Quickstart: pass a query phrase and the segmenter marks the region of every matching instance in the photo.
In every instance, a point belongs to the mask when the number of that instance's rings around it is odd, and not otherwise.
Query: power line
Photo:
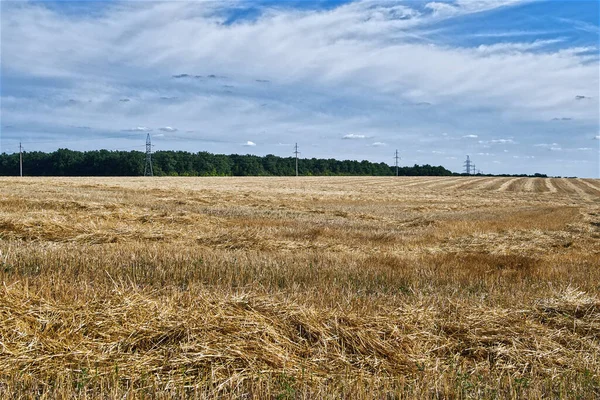
[[[152,160],[151,156],[152,152],[152,147],[150,134],[148,132],[146,140],[146,156],[144,172],[144,176],[153,176]]]

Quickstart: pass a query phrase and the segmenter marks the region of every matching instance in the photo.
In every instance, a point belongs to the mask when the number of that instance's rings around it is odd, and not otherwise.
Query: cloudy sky
[[[156,150],[171,149],[220,153],[291,155],[296,141],[303,156],[393,162],[394,150],[399,149],[403,165],[430,163],[460,172],[467,153],[481,171],[488,173],[547,173],[553,175],[599,177],[600,134],[599,129],[599,2],[591,1],[458,0],[454,1],[224,1],[109,1],[57,2],[1,1],[1,119],[0,152],[16,152],[20,140],[27,151],[50,151],[62,147],[83,150],[103,148],[143,151],[146,134],[151,133]]]

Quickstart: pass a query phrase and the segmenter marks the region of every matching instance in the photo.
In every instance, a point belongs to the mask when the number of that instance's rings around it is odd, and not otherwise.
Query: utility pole
[[[399,161],[400,157],[397,149],[396,148],[395,155],[395,162],[396,176],[398,176],[399,172]]]
[[[295,143],[294,151],[295,157],[295,169],[296,177],[298,177],[298,155],[300,154],[298,151],[298,145],[299,144]]]
[[[473,170],[473,175],[476,175],[477,174],[476,169],[476,165],[473,163],[471,166],[472,172]]]
[[[466,174],[468,175],[472,174],[471,173],[472,164],[468,155],[467,154],[467,158],[464,164]]]
[[[22,144],[20,141],[19,145],[20,161],[20,177],[24,176],[23,175],[23,163],[22,148]]]
[[[149,133],[147,134],[146,145],[146,155],[144,172],[144,176],[153,176],[152,159],[151,160],[152,149],[151,138]]]

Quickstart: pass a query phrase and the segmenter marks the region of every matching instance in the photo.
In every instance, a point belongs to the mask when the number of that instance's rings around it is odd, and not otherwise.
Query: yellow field
[[[213,398],[217,396],[241,398],[600,398],[600,180],[583,179],[426,177],[388,178],[314,178],[0,178],[0,397],[31,398]]]

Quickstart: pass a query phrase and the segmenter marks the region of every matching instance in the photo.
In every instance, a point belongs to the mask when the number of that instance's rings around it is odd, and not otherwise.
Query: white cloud
[[[220,74],[224,76],[269,77],[272,82],[300,85],[316,85],[325,89],[361,87],[365,81],[373,93],[405,92],[408,101],[436,97],[436,105],[461,104],[467,107],[485,106],[502,108],[529,119],[549,119],[561,110],[580,118],[595,118],[596,102],[578,108],[564,93],[582,92],[598,83],[597,65],[586,61],[595,59],[575,49],[534,54],[522,46],[509,54],[501,53],[482,54],[477,48],[458,48],[415,41],[416,29],[448,18],[514,4],[514,1],[460,1],[453,4],[431,2],[426,6],[435,12],[431,15],[408,6],[378,2],[358,2],[319,12],[306,12],[283,8],[269,10],[255,21],[225,25],[222,11],[228,6],[228,2],[158,2],[141,6],[133,2],[110,7],[96,18],[61,15],[38,4],[7,8],[2,14],[11,27],[3,32],[3,67],[39,76],[55,76],[85,78],[104,75],[106,61],[124,66],[119,70],[112,69],[110,74],[134,76],[139,67],[157,76],[187,73]],[[185,36],[191,39],[184,43],[176,38]],[[446,66],[442,75],[439,70],[439,65]],[[284,38],[274,47],[275,38]]]
[[[438,2],[431,2],[426,4],[425,7],[432,10],[437,17],[448,17],[480,12],[500,7],[516,4],[520,2],[525,2],[522,0],[458,0],[453,3],[454,4]]]
[[[532,42],[524,43],[501,43],[490,45],[481,45],[477,47],[477,51],[488,54],[495,53],[506,53],[510,52],[519,53],[525,51],[538,49],[546,46],[562,42],[564,39],[553,39],[551,40],[537,40]]]
[[[493,32],[477,33],[469,34],[468,37],[481,38],[499,38],[514,37],[533,36],[548,35],[562,33],[558,30],[512,30],[514,31]]]
[[[164,127],[158,129],[164,132],[176,132],[177,130],[178,129],[168,126]]]
[[[490,143],[511,144],[516,144],[516,142],[514,140],[510,139],[494,139],[496,140],[491,140]]]
[[[51,89],[44,87],[39,100],[2,92],[2,121],[12,125],[34,124],[38,127],[92,126],[95,132],[113,133],[142,122],[163,133],[166,122],[176,123],[183,133],[171,138],[173,148],[204,149],[214,152],[228,152],[252,136],[265,152],[290,153],[275,143],[298,143],[306,156],[345,157],[338,140],[347,131],[346,139],[370,139],[356,156],[376,160],[384,159],[376,143],[405,143],[428,154],[435,149],[455,154],[491,151],[501,155],[503,145],[520,143],[539,153],[544,149],[531,147],[538,141],[562,143],[563,127],[569,127],[569,134],[589,140],[597,133],[599,98],[589,90],[599,86],[597,48],[573,47],[574,40],[530,41],[503,39],[482,49],[463,42],[451,32],[463,21],[454,17],[511,5],[512,1],[461,0],[451,3],[429,3],[427,10],[413,2],[401,4],[384,1],[353,2],[321,11],[288,7],[265,8],[256,18],[225,24],[232,2],[115,2],[92,14],[65,13],[42,2],[2,3],[2,70],[29,82],[37,77],[64,82]],[[441,20],[450,36],[434,34]],[[549,123],[556,116],[572,118],[572,122]],[[470,16],[483,24],[491,13]],[[196,132],[184,131],[188,126],[204,126]],[[151,132],[143,125],[130,132]],[[479,132],[464,139],[458,132]],[[589,154],[564,152],[583,159]],[[172,75],[189,74],[185,79],[172,79]],[[576,95],[590,96],[583,101],[574,101]],[[432,107],[414,107],[429,101]],[[529,167],[521,163],[513,169]],[[133,99],[125,104],[118,99]],[[270,80],[268,85],[257,80]]]
[[[600,135],[598,135],[593,138],[596,140],[600,140]]]
[[[366,135],[360,134],[347,134],[343,136],[342,139],[366,139],[367,137]]]
[[[255,143],[251,141],[248,141],[242,145],[244,146],[251,147],[256,146],[256,143]]]
[[[512,139],[492,139],[494,140],[490,140],[489,143],[496,144],[516,144],[516,142]]]
[[[478,143],[482,145],[484,145],[480,147],[488,148],[491,147],[488,145],[501,144],[517,144],[517,142],[510,138],[504,138],[506,139],[501,139],[483,140],[479,140]]]
[[[132,132],[149,132],[153,130],[147,127],[139,126],[138,127],[127,129],[125,129],[125,131]]]
[[[575,150],[580,151],[589,151],[594,149],[586,147],[585,147],[583,148],[578,148]]]
[[[561,151],[564,150],[560,147],[550,147],[549,150],[552,151]]]
[[[387,146],[387,144],[382,142],[375,142],[371,144],[373,145],[371,146],[378,147],[382,147]]]

